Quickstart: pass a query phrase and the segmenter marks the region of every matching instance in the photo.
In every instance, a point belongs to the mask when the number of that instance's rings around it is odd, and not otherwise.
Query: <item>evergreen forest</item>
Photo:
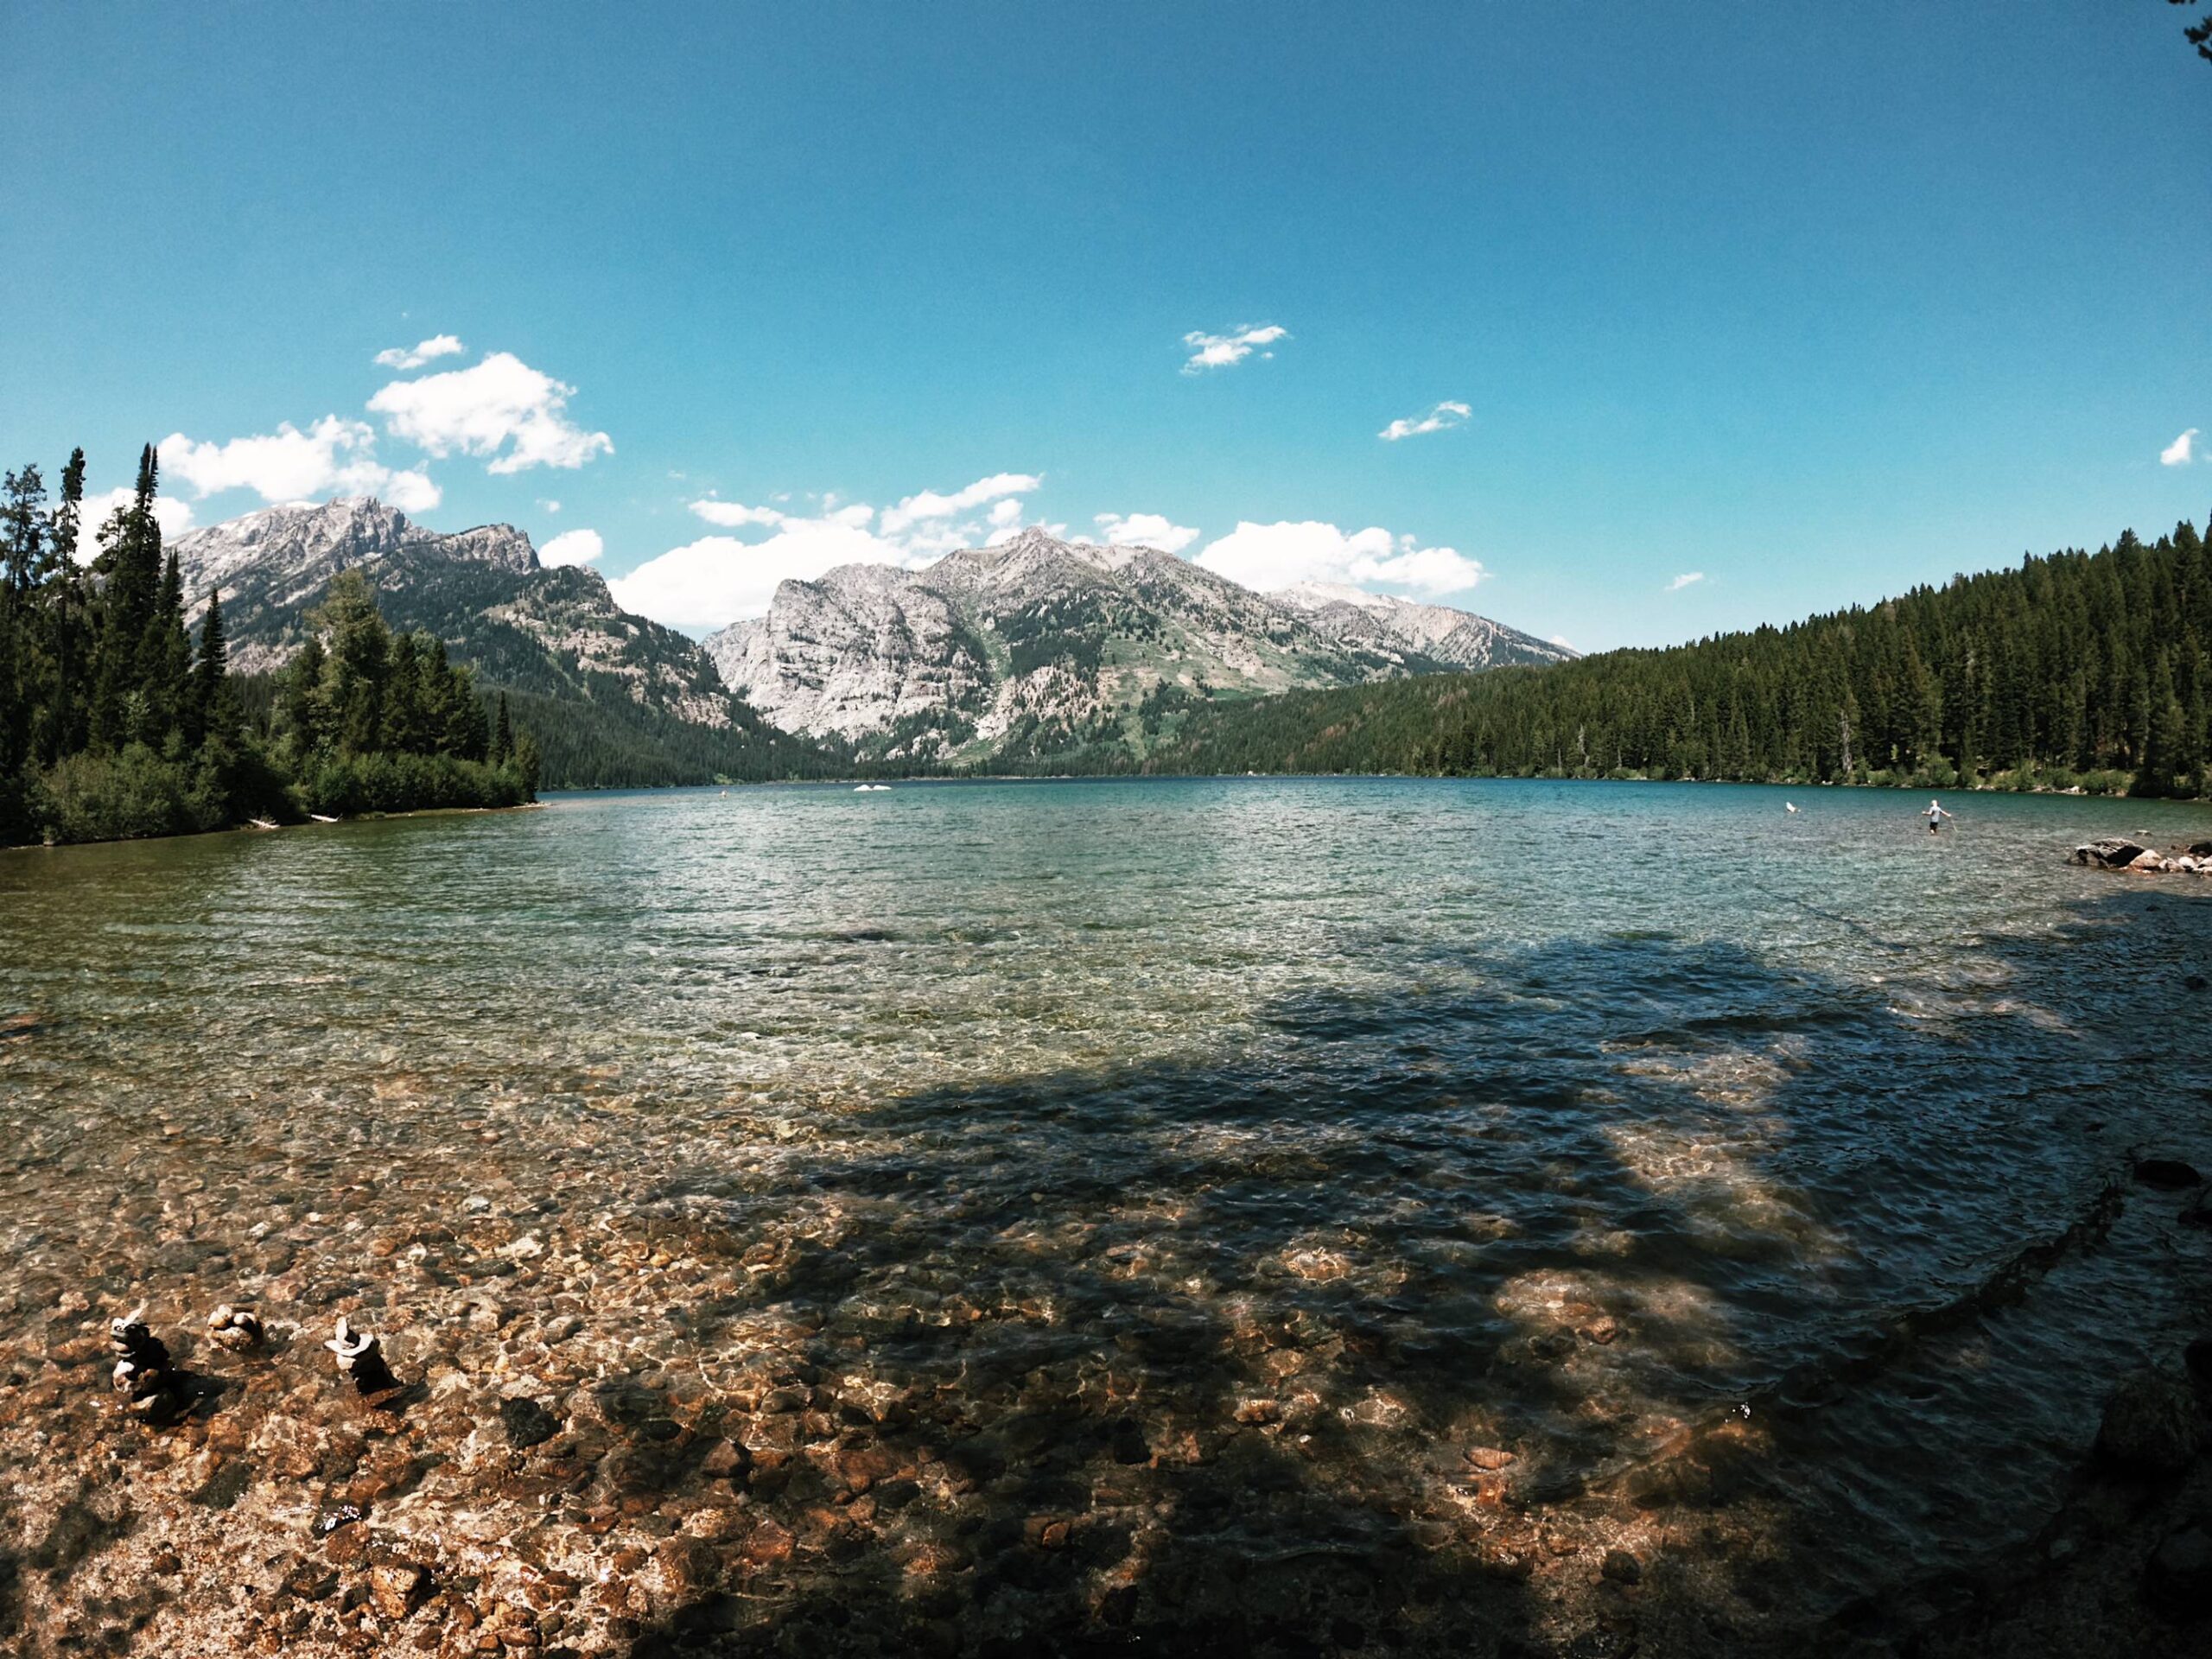
[[[1186,702],[1144,760],[1118,763],[1102,754],[1097,769],[1179,772],[1335,772],[1669,779],[2065,790],[2196,798],[2212,792],[2207,703],[2212,700],[2212,547],[2185,521],[2152,543],[2128,533],[2094,553],[2071,550],[1789,626],[1717,636],[1676,648],[1618,651],[1560,665],[1421,677],[1241,702]]]

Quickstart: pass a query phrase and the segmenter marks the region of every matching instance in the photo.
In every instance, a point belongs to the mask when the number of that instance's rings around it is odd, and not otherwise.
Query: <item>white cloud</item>
[[[995,544],[1026,528],[1022,496],[1042,485],[1038,475],[1000,472],[950,492],[922,491],[881,512],[863,502],[842,502],[835,493],[807,497],[812,510],[796,512],[707,497],[688,503],[693,515],[727,531],[767,531],[764,540],[732,534],[711,535],[671,550],[609,583],[623,606],[673,626],[707,630],[765,612],[782,580],[811,580],[838,565],[861,562],[919,569],[953,549]],[[1065,534],[1065,524],[1042,525],[1055,537]],[[772,499],[789,502],[791,495],[779,493]]]
[[[440,458],[454,452],[488,458],[487,471],[495,474],[514,474],[538,465],[573,469],[613,447],[606,433],[588,432],[567,417],[567,400],[575,391],[504,352],[489,353],[475,366],[388,384],[370,399],[368,409],[386,416],[392,433]]]
[[[1197,374],[1208,369],[1229,366],[1241,362],[1258,349],[1262,359],[1272,359],[1273,352],[1262,349],[1289,336],[1287,329],[1278,325],[1244,326],[1227,334],[1211,334],[1195,330],[1183,336],[1183,343],[1193,351],[1182,367],[1185,374]]]
[[[540,499],[537,504],[541,510],[551,515],[556,515],[561,512],[563,505],[557,499]]]
[[[1136,545],[1154,548],[1176,554],[1197,540],[1200,533],[1197,529],[1174,524],[1164,515],[1154,513],[1121,514],[1108,512],[1096,514],[1094,522],[1100,526],[1107,544],[1116,546]]]
[[[286,422],[275,433],[241,437],[220,443],[195,441],[178,432],[158,445],[165,475],[188,485],[200,498],[236,488],[251,488],[268,502],[296,501],[332,495],[376,493],[403,511],[421,512],[435,506],[442,497],[437,485],[422,470],[394,471],[375,459],[376,434],[367,423],[331,415],[316,421],[305,433]]]
[[[811,580],[838,565],[858,563],[904,563],[900,550],[842,518],[785,520],[767,540],[753,543],[728,535],[712,535],[671,550],[608,583],[615,599],[625,608],[679,628],[711,629],[766,611],[778,585],[785,579]]]
[[[1464,402],[1448,400],[1438,403],[1425,416],[1395,418],[1377,435],[1386,442],[1397,442],[1409,436],[1449,429],[1462,424],[1471,416],[1471,405]]]
[[[414,370],[435,359],[461,353],[464,348],[459,338],[449,334],[441,334],[423,340],[412,348],[395,347],[378,352],[374,359],[376,365],[404,371]]]
[[[749,525],[774,526],[784,523],[789,515],[773,507],[754,506],[709,499],[690,502],[690,511],[709,524],[725,527],[738,527]]]
[[[435,509],[442,501],[442,490],[421,468],[390,472],[377,493],[386,504],[404,512],[419,513]]]
[[[99,550],[98,533],[116,508],[130,506],[135,493],[130,487],[120,487],[86,496],[81,503],[79,536],[74,563],[88,565]],[[194,515],[192,505],[179,499],[156,493],[153,512],[165,540],[180,536],[193,526]]]
[[[1209,544],[1193,561],[1198,565],[1257,590],[1269,591],[1302,582],[1349,582],[1383,590],[1407,589],[1427,598],[1473,588],[1486,575],[1479,563],[1448,547],[1421,548],[1411,536],[1394,537],[1378,526],[1348,534],[1332,524],[1311,521],[1262,524],[1241,520],[1235,531]]]
[[[1681,590],[1705,579],[1703,572],[1693,572],[1676,575],[1669,584],[1665,591],[1671,593]]]
[[[947,519],[985,504],[1034,493],[1042,484],[1042,476],[1003,473],[982,478],[959,490],[946,494],[925,490],[884,510],[881,526],[887,535],[898,535],[918,523]]]
[[[541,565],[549,568],[594,563],[602,555],[604,550],[603,540],[596,531],[579,527],[556,536],[537,550]]]
[[[2159,459],[2162,465],[2174,467],[2188,465],[2195,459],[2195,441],[2199,435],[2199,429],[2189,429],[2179,435],[2172,443],[2160,451]]]

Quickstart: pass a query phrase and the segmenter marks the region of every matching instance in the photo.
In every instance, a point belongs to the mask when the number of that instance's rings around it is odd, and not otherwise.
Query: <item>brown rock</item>
[[[370,1599],[380,1618],[395,1622],[404,1618],[427,1599],[430,1590],[430,1573],[420,1565],[401,1564],[376,1566],[370,1574]]]
[[[1241,1424],[1257,1425],[1277,1422],[1281,1415],[1281,1408],[1276,1401],[1265,1399],[1253,1399],[1240,1402],[1235,1410],[1236,1420]]]
[[[1484,1446],[1478,1446],[1467,1450],[1464,1454],[1466,1461],[1476,1468],[1489,1471],[1502,1470],[1516,1460],[1516,1454],[1500,1448]]]
[[[780,1565],[790,1559],[793,1547],[792,1534],[772,1518],[763,1520],[747,1538],[741,1549],[746,1560],[756,1567],[765,1567]]]

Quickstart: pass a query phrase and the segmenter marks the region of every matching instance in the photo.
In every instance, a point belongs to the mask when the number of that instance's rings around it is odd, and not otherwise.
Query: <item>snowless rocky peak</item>
[[[767,615],[736,622],[702,642],[726,683],[785,729],[855,741],[868,753],[924,758],[1056,753],[1084,741],[1111,741],[1158,698],[1265,694],[1450,668],[1555,660],[1567,653],[1469,613],[1348,591],[1268,597],[1160,549],[1067,542],[1033,527],[990,546],[952,551],[921,570],[858,564],[779,585]]]
[[[1476,613],[1338,583],[1305,582],[1271,593],[1268,597],[1284,608],[1300,613],[1319,627],[1344,638],[1393,639],[1447,665],[1479,670],[1499,661],[1566,661],[1576,653],[1505,627]]]
[[[276,505],[179,537],[175,543],[188,598],[195,603],[218,585],[226,592],[248,575],[283,580],[319,573],[326,575],[409,547],[427,546],[454,558],[473,560],[521,575],[539,568],[536,554],[526,535],[509,524],[486,525],[450,535],[429,531],[372,496]]]

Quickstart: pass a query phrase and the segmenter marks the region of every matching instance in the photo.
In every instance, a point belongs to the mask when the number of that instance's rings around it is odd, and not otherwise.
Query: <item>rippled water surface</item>
[[[337,1309],[375,1322],[433,1402],[406,1420],[430,1466],[368,1506],[390,1540],[477,1536],[484,1583],[524,1522],[545,1530],[531,1571],[638,1580],[636,1594],[556,1614],[576,1648],[677,1639],[687,1607],[737,1622],[815,1619],[842,1597],[966,1647],[979,1632],[1171,1630],[1329,1594],[1329,1640],[1418,1639],[1476,1574],[1491,1629],[1551,1630],[1607,1547],[1675,1561],[1718,1620],[1826,1615],[2032,1529],[2115,1370],[2193,1319],[2175,1264],[2200,1244],[2124,1179],[2132,1150],[2212,1160],[2201,975],[2212,969],[2212,882],[2112,877],[2063,862],[2091,834],[2212,836],[2203,807],[1972,796],[1939,840],[1897,795],[1700,786],[1239,779],[741,790],[565,798],[537,813],[440,817],[0,857],[0,1319],[16,1403],[67,1414],[73,1395],[38,1393],[116,1303],[149,1297],[174,1319],[240,1294],[312,1331],[188,1441],[195,1481],[231,1457],[251,1477],[234,1515],[289,1536],[360,1474],[271,1446],[327,1432],[316,1344]],[[569,1437],[526,1456],[498,1439],[498,1404],[539,1400]],[[608,1568],[609,1549],[698,1539],[683,1564]],[[718,1436],[750,1449],[752,1486],[701,1472]],[[701,1455],[638,1465],[635,1424]],[[895,1506],[835,1473],[866,1453]],[[1268,1562],[1298,1562],[1295,1587],[1255,1587]]]

